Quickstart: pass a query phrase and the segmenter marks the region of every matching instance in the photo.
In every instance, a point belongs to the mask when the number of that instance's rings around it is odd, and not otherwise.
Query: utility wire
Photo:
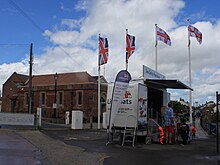
[[[0,47],[13,47],[22,46],[26,46],[30,44],[0,44]]]
[[[14,2],[12,0],[8,0],[8,1],[14,8],[18,10],[18,12],[20,12],[27,20],[31,22],[34,27],[38,29],[41,33],[44,33],[44,29],[42,28],[30,17]],[[72,58],[70,54],[64,50],[65,49],[60,46],[58,45],[57,44],[58,48],[62,49],[60,50],[63,51],[65,55],[67,55],[73,62],[77,64],[82,68],[85,70],[85,69],[82,65]],[[50,38],[50,36],[46,35],[46,36]]]
[[[58,45],[58,46],[64,53],[65,54],[73,60],[73,59],[67,51],[62,47]],[[85,68],[79,63],[75,60],[73,61],[78,64],[80,66],[85,70]]]
[[[10,47],[11,48],[12,47],[16,48],[17,52],[17,55],[21,55],[19,54],[23,55],[27,53],[27,46],[30,44],[16,44],[18,43],[14,44],[16,43],[12,44],[7,44],[9,43],[5,44],[0,44],[0,47],[4,49],[8,49]],[[24,47],[26,48],[24,49],[26,50],[22,51]],[[19,52],[23,51],[22,52],[22,53]]]
[[[24,11],[15,3],[11,0],[8,0],[9,3],[16,9],[27,19],[41,32],[43,33],[44,31],[41,27],[36,24]]]

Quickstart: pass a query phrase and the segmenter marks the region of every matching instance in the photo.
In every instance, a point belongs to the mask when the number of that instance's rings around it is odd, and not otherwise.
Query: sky
[[[215,97],[216,91],[220,91],[220,13],[218,9],[220,2],[216,0],[137,0],[42,0],[35,1],[24,0],[1,0],[0,11],[1,26],[0,31],[0,89],[13,72],[29,75],[29,60],[30,44],[33,43],[33,57],[34,55],[33,75],[86,71],[93,76],[98,75],[98,34],[100,33],[102,37],[107,37],[109,44],[109,58],[108,62],[105,66],[101,66],[101,74],[104,75],[108,82],[113,82],[117,73],[121,70],[125,68],[125,39],[126,29],[128,29],[128,33],[136,37],[136,49],[133,55],[129,59],[128,69],[133,79],[141,77],[143,64],[155,70],[155,24],[167,32],[171,39],[171,47],[159,41],[157,48],[158,54],[158,72],[166,76],[167,79],[177,79],[189,86],[188,33],[187,28],[188,22],[185,20],[190,19],[190,23],[201,31],[203,36],[203,40],[201,45],[197,42],[196,38],[190,37],[191,43],[190,49],[191,53],[193,101],[202,104],[208,101],[215,101]],[[171,93],[171,100],[178,100],[183,97],[188,102],[188,90],[169,90]]]

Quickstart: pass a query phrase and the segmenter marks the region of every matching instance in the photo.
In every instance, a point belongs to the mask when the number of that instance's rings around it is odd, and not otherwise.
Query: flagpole
[[[128,54],[126,52],[126,72],[128,69]],[[126,29],[126,37],[125,42],[126,40],[126,47],[127,45],[127,39],[128,29]]]
[[[191,78],[191,60],[190,45],[190,41],[189,30],[188,32],[188,50],[189,64],[189,86],[191,89],[191,83],[192,85]],[[192,123],[192,92],[193,91],[189,90],[189,102],[190,116],[190,123]],[[187,19],[188,23],[188,27],[190,25],[190,21],[191,20]],[[187,29],[188,31],[188,28]]]
[[[105,77],[105,64],[104,66],[103,77]]]
[[[157,24],[155,24],[155,69],[157,72]]]
[[[100,62],[99,55],[99,50],[98,52],[98,129],[100,129],[100,90],[101,92],[100,87]],[[97,40],[100,40],[100,32],[99,35],[99,39]],[[100,42],[99,44],[99,49],[100,51]]]
[[[219,95],[217,91],[216,94],[216,118],[217,116],[216,123],[216,140],[217,146],[216,144],[217,150],[217,155],[219,152],[219,123],[218,125],[219,121],[219,113],[218,104],[220,97],[219,99]]]

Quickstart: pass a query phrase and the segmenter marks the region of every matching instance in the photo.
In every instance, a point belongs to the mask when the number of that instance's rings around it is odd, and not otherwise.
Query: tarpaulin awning
[[[185,89],[194,90],[180,81],[178,80],[159,79],[147,79],[144,81],[147,86],[150,85],[148,86],[165,89],[167,88],[176,89]]]

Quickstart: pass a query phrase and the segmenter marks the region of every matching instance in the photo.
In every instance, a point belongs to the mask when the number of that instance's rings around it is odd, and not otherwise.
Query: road
[[[131,165],[144,164],[153,165],[157,164],[164,165],[214,165],[220,164],[220,156],[216,154],[216,140],[213,136],[208,136],[205,132],[201,133],[202,129],[197,126],[197,135],[195,140],[194,140],[188,145],[183,146],[179,144],[168,145],[152,144],[137,143],[135,147],[127,144],[123,147],[117,144],[117,143],[106,145],[106,139],[107,135],[105,130],[101,129],[101,130],[94,129],[72,130],[67,126],[63,125],[49,124],[45,124],[43,130],[17,129],[0,129],[0,165],[15,165],[19,164],[26,165],[34,165],[38,164],[51,165],[103,165]]]
[[[134,148],[129,145],[123,147],[117,144],[111,144],[106,147],[106,138],[107,136],[105,130],[72,130],[68,129],[62,130],[51,129],[47,129],[42,131],[43,133],[52,138],[63,142],[68,145],[75,146],[85,149],[84,151],[92,154],[97,153],[101,154],[104,158],[103,165],[125,165],[147,164],[149,165],[154,164],[167,165],[165,164],[173,165],[171,164],[186,165],[217,165],[220,161],[220,157],[216,153],[216,142],[214,137],[208,137],[207,135],[203,134],[201,139],[199,136],[188,145],[183,146],[179,144],[168,145],[164,145],[156,144],[146,145],[142,143],[138,143]],[[198,132],[200,132],[200,128],[198,128]]]

